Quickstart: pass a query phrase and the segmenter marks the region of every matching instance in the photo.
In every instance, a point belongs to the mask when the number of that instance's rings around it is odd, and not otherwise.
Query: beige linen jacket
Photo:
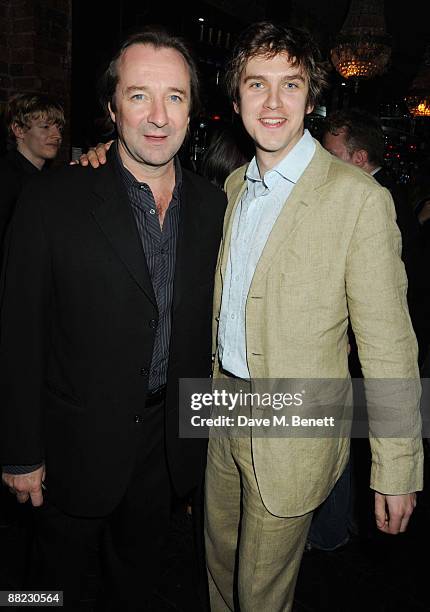
[[[371,488],[386,494],[399,494],[421,490],[423,463],[419,406],[420,393],[416,341],[410,319],[406,300],[407,280],[401,258],[401,240],[390,193],[366,173],[333,157],[316,142],[315,155],[292,191],[271,232],[255,271],[246,303],[246,334],[247,358],[251,379],[295,378],[308,379],[348,379],[347,330],[349,317],[356,337],[364,376],[370,379],[390,379],[415,380],[403,395],[400,409],[410,425],[411,436],[407,438],[371,437],[372,455]],[[268,438],[252,436],[254,469],[263,503],[272,514],[279,516],[297,516],[312,510],[325,499],[346,465],[349,452],[349,438]],[[235,171],[226,181],[228,200],[215,280],[213,334],[215,359],[214,378],[220,377],[216,346],[221,297],[235,211],[246,185],[245,166]],[[368,397],[369,424],[379,417],[381,397],[374,401]],[[344,400],[349,403],[352,399],[348,393]],[[393,399],[386,397],[385,407]]]

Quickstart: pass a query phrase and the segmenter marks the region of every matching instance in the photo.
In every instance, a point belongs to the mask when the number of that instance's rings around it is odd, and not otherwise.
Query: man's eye
[[[143,95],[145,94],[134,94],[131,98],[131,99],[136,100],[143,100],[145,96]]]
[[[170,97],[170,100],[174,102],[180,102],[182,100],[181,96],[180,96],[176,94],[172,94]]]
[[[286,84],[286,87],[289,89],[294,89],[298,87],[299,86],[295,83],[290,82]]]
[[[250,84],[251,88],[259,89],[263,87],[263,84],[260,82],[255,82]]]

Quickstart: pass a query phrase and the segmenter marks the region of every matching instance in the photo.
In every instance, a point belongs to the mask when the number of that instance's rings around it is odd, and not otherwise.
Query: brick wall
[[[67,122],[65,131],[62,158],[66,159],[69,155],[70,129],[71,44],[71,28],[72,0],[0,0],[0,109],[13,92],[39,92],[49,94],[56,97],[64,104]]]

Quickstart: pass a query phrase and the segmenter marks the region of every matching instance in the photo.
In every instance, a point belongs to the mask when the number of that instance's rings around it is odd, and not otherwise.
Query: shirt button
[[[154,319],[153,319],[149,321],[149,324],[150,328],[155,329],[157,326],[157,321]]]
[[[148,369],[144,368],[141,368],[139,374],[145,377],[146,377],[150,374],[149,373]]]
[[[143,417],[140,415],[134,415],[134,422],[138,424],[139,423],[143,422]]]
[[[150,211],[149,211],[151,215],[154,215],[156,213],[155,209],[150,209]]]
[[[236,275],[235,280],[238,281],[240,280],[240,275]]]

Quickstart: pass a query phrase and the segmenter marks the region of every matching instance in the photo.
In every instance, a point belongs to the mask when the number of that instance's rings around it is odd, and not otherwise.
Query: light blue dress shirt
[[[246,174],[247,187],[236,209],[233,221],[230,249],[226,269],[221,305],[218,336],[219,359],[223,369],[238,377],[246,379],[250,377],[247,360],[246,345],[245,312],[247,298],[254,273],[271,231],[281,210],[285,204],[295,185],[313,157],[316,147],[315,143],[309,132],[305,130],[303,136],[288,154],[272,169],[261,178],[256,159],[252,159]]]

